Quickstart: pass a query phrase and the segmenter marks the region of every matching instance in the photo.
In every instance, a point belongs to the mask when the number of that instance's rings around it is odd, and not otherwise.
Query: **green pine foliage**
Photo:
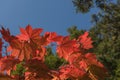
[[[60,59],[56,54],[57,53],[53,53],[52,49],[49,45],[47,48],[47,54],[48,54],[45,58],[45,63],[49,68],[55,70],[59,68],[57,67],[61,67],[59,66],[66,64],[67,62],[66,63],[64,59]]]
[[[20,63],[16,65],[16,70],[14,70],[10,73],[12,74],[10,75],[19,76],[22,78],[24,75],[24,73],[26,70],[23,65],[25,63]]]
[[[67,29],[69,30],[67,30],[70,35],[71,39],[76,39],[86,31],[87,30],[79,30],[78,31],[77,26],[73,26],[69,28]]]

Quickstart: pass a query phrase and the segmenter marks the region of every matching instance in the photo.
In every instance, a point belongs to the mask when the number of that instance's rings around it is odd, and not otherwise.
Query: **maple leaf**
[[[92,53],[88,53],[84,55],[83,54],[81,59],[81,57],[78,57],[79,60],[75,62],[78,66],[79,64],[79,67],[85,70],[86,71],[87,71],[89,66],[94,65],[102,68],[106,71],[105,67],[104,66],[101,62],[97,60],[96,55]]]
[[[26,79],[27,80],[29,80],[29,78],[34,77],[34,79],[45,80],[50,80],[53,78],[51,77],[53,76],[49,75],[50,70],[48,68],[41,60],[37,58],[34,58],[25,62],[27,63],[25,65],[27,69],[26,74],[25,72],[26,76],[25,75]],[[31,64],[32,64],[32,65],[31,66]],[[34,75],[31,75],[32,74]]]
[[[85,72],[88,67],[88,64],[86,58],[85,59],[84,54],[77,52],[72,54],[71,54],[68,59],[68,62],[72,65],[76,66],[77,68],[81,68],[85,70]]]
[[[3,26],[1,30],[0,28],[0,31],[4,40],[8,42],[9,42],[10,39],[11,41],[11,37],[9,29],[4,29]]]
[[[88,32],[86,32],[82,35],[76,40],[70,40],[70,37],[68,36],[64,37],[59,35],[58,36],[56,32],[46,32],[43,36],[39,36],[43,29],[39,28],[31,29],[33,28],[29,25],[25,27],[27,28],[20,28],[20,30],[21,34],[17,35],[17,37],[11,35],[8,29],[4,29],[2,26],[2,29],[0,31],[4,40],[10,44],[10,46],[6,50],[11,52],[11,54],[4,57],[2,57],[2,53],[0,53],[0,69],[0,73],[3,73],[5,70],[9,76],[11,71],[11,70],[15,68],[16,64],[17,64],[21,61],[24,61],[24,67],[25,67],[27,71],[25,73],[25,80],[51,80],[62,80],[69,79],[76,80],[74,79],[83,80],[91,80],[104,79],[107,75],[107,71],[103,64],[97,60],[96,55],[92,53],[89,53],[83,54],[81,50],[87,50],[93,47],[92,45],[92,41],[90,37],[88,37]],[[60,58],[63,58],[69,62],[69,64],[62,66],[58,69],[60,70],[55,72],[50,71],[46,65],[44,63],[44,58],[46,54],[46,50],[45,46],[46,46],[52,42],[56,42],[57,44],[57,52]],[[0,52],[2,51],[2,40],[0,37]]]
[[[18,39],[18,38],[10,34],[9,29],[4,29],[2,26],[2,29],[0,31],[4,40],[9,43],[12,48],[21,49],[22,48],[22,44],[21,43]]]
[[[56,32],[44,32],[46,33],[42,36],[41,37],[39,41],[39,44],[45,46],[49,44],[51,41],[52,43],[52,38],[56,37],[57,36]]]
[[[5,41],[10,43],[12,40],[16,38],[15,36],[11,35],[9,29],[6,29],[2,27],[2,29],[0,29],[0,31],[2,35],[2,37]]]
[[[88,53],[84,55],[83,59],[79,62],[80,68],[84,69],[87,73],[88,71],[88,75],[89,74],[91,79],[93,80],[97,80],[101,79],[104,80],[105,77],[108,77],[108,73],[107,70],[102,63],[98,61],[95,54],[91,53]]]
[[[10,43],[9,43],[12,48],[19,49],[19,50],[22,49],[24,45],[22,45],[24,44],[17,39],[19,38],[15,38],[13,39],[12,39]]]
[[[89,64],[93,64],[102,68],[103,67],[105,66],[99,61],[97,59],[96,55],[92,53],[88,53],[84,55],[86,56],[85,57],[87,61]]]
[[[62,40],[57,47],[57,52],[60,58],[62,57],[67,60],[68,60],[69,55],[71,55],[74,51],[76,47],[75,48],[76,44],[76,41],[72,40],[71,41],[69,36],[66,36],[65,38],[64,36]]]
[[[85,74],[86,76],[86,72],[83,70],[79,68],[77,68],[73,65],[64,65],[66,66],[61,66],[59,72],[59,76],[61,80],[64,80],[70,78],[71,79],[75,79],[73,80],[80,78],[82,78]]]
[[[47,55],[46,50],[44,47],[40,46],[40,48],[36,50],[36,56],[33,57],[39,57],[43,62],[44,60],[45,55]]]
[[[25,30],[24,28],[20,28],[20,30],[21,34],[17,35],[18,39],[24,41],[32,41],[30,40],[35,41],[37,41],[35,40],[40,39],[40,33],[44,30],[40,28],[31,29],[33,28],[29,25],[27,26],[26,26]]]
[[[56,34],[58,33],[54,32],[46,32],[42,37],[41,35],[40,43],[39,41],[40,45],[44,45],[45,46],[52,42],[57,42],[55,43],[60,44],[63,38],[64,37]]]
[[[0,71],[3,71],[1,72],[6,71],[7,71],[7,74],[10,75],[10,72],[13,68],[14,70],[15,65],[20,62],[17,58],[16,60],[15,57],[11,56],[6,56],[0,59]]]
[[[79,36],[78,40],[80,44],[80,48],[81,47],[84,49],[88,49],[93,48],[92,41],[90,37],[88,37],[89,33],[87,32],[86,31],[83,35]]]
[[[47,41],[51,42],[53,38],[54,38],[58,35],[57,34],[56,32],[47,32],[44,34],[48,36]]]
[[[79,61],[78,66],[79,64],[79,67],[83,69],[87,72],[89,65],[89,64],[85,59],[81,59],[83,60]]]
[[[15,57],[19,59],[20,61],[25,60],[29,60],[29,59],[34,57],[38,57],[41,58],[44,62],[44,57],[46,54],[46,50],[44,46],[39,45],[31,43],[25,42],[23,43],[18,40],[13,40],[12,42],[14,43],[10,45],[7,49],[7,51],[11,53],[10,55]]]
[[[78,53],[74,53],[69,56],[68,61],[70,64],[76,64],[77,63],[78,65],[79,61],[83,60],[82,59],[82,55],[83,56],[81,53],[77,52]]]
[[[59,35],[55,34],[57,35],[53,35],[55,36],[49,38],[50,41],[52,42],[56,42],[58,45],[61,44],[62,40],[63,42],[63,36]]]
[[[22,46],[18,48],[15,48],[11,46],[8,47],[7,51],[12,53],[10,55],[15,57],[19,59],[21,61],[25,59],[26,60],[30,59],[31,55],[32,57],[32,52],[33,52],[31,47],[30,44],[26,43],[22,45],[22,42],[20,45]]]

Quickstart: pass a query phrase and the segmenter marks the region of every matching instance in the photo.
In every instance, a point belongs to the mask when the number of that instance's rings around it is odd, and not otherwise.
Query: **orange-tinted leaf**
[[[81,78],[87,73],[83,70],[79,68],[74,67],[76,66],[70,65],[66,65],[61,67],[59,73],[60,71],[60,75],[59,75],[61,80],[64,80],[69,78],[72,79],[77,80],[75,79]]]
[[[4,40],[8,42],[9,42],[9,41],[11,37],[11,35],[9,29],[4,29],[2,26],[2,29],[0,31]]]
[[[20,48],[21,47],[21,43],[18,41],[17,37],[11,35],[9,31],[9,29],[4,29],[2,26],[2,29],[0,31],[4,40],[9,43],[12,48]]]
[[[20,40],[27,41],[29,40],[29,36],[25,29],[24,28],[20,28],[20,30],[21,34],[17,36]]]
[[[37,28],[33,29],[32,28],[30,25],[26,26],[25,30],[24,28],[20,28],[20,32],[22,33],[17,36],[19,39],[20,40],[24,41],[28,41],[33,40],[33,41],[40,38],[40,34],[42,31],[42,29],[41,28]]]
[[[47,45],[51,42],[52,42],[52,39],[58,35],[54,32],[46,32],[40,39],[39,44],[42,45],[46,46]]]
[[[43,30],[44,29],[38,28],[34,29],[33,29],[31,37],[32,38],[34,39],[39,38],[40,34]]]
[[[10,45],[12,48],[18,49],[22,49],[23,47],[23,43],[21,42],[16,38],[15,38],[11,40]]]
[[[10,56],[16,57],[17,58],[20,52],[20,50],[13,48],[10,46],[8,46],[7,51],[7,52],[11,52]]]
[[[46,49],[44,47],[40,46],[39,49],[36,50],[36,56],[34,57],[39,57],[43,62],[44,60],[44,58],[46,54]]]
[[[19,60],[14,58],[15,57],[10,56],[6,56],[0,59],[0,71],[5,71],[9,72],[10,71],[14,68],[17,63],[19,63]],[[10,74],[11,73],[7,74],[10,75]]]
[[[33,29],[32,29],[31,25],[27,25],[29,26],[26,26],[26,33],[29,34],[30,37],[32,34]]]
[[[14,37],[16,36],[11,35],[9,29],[6,29],[2,27],[2,29],[0,29],[0,31],[2,35],[2,36],[5,41],[10,43],[11,41],[12,40],[17,37]]]
[[[27,28],[20,28],[20,30],[21,34],[20,34],[16,37],[11,35],[8,29],[4,29],[2,26],[2,29],[0,31],[4,40],[10,44],[8,48],[7,49],[11,54],[4,57],[2,57],[2,41],[0,37],[0,73],[4,73],[5,70],[7,74],[10,75],[11,71],[11,70],[15,69],[16,64],[17,64],[22,61],[24,61],[24,66],[27,71],[26,70],[25,75],[23,74],[25,78],[25,80],[52,80],[52,76],[53,78],[53,80],[63,80],[67,79],[76,80],[94,80],[101,79],[103,80],[107,75],[107,71],[103,64],[97,60],[96,55],[92,53],[88,53],[84,54],[84,51],[89,49],[93,47],[92,45],[92,41],[90,37],[88,37],[88,32],[85,32],[83,35],[79,36],[78,40],[71,40],[69,36],[64,37],[56,34],[55,32],[47,32],[42,36],[39,34],[43,31],[42,30],[41,28],[36,28],[34,29],[29,25],[25,27]],[[63,58],[69,62],[68,64],[60,67],[58,71],[54,72],[50,71],[46,65],[44,63],[44,58],[46,54],[46,46],[52,42],[56,42],[57,44],[57,52],[60,58]]]
[[[74,53],[70,55],[68,59],[68,62],[71,64],[77,63],[78,65],[79,61],[83,60],[82,59],[82,54],[80,53]]]
[[[34,77],[34,79],[38,80],[36,79],[40,80],[44,80],[42,79],[47,80],[51,80],[52,76],[51,78],[51,75],[49,75],[49,70],[47,66],[40,60],[36,58],[32,59],[27,61],[25,67],[26,65],[27,69],[26,76],[24,76],[28,79],[32,77]],[[31,64],[32,64],[32,65],[31,66]],[[31,74],[32,74],[32,75],[31,76]]]
[[[85,59],[86,57],[87,61],[89,64],[93,64],[100,67],[104,67],[104,66],[101,62],[97,60],[96,55],[92,53],[89,53],[85,54]]]
[[[61,44],[62,41],[64,37],[60,35],[58,35],[54,32],[52,33],[50,33],[50,35],[49,40],[53,42],[56,42],[57,44]]]
[[[31,56],[32,58],[32,47],[29,45],[31,44],[25,43],[24,46],[20,51],[18,58],[21,59],[21,58],[25,60],[29,60],[30,58]]]
[[[21,42],[22,47],[20,48],[16,48],[9,46],[7,50],[8,52],[12,52],[11,53],[10,55],[15,57],[19,59],[21,62],[24,58],[26,60],[30,59],[30,57],[32,54],[32,50],[29,44],[27,43],[22,45],[22,44]]]
[[[60,58],[61,57],[62,57],[67,60],[69,55],[71,55],[74,51],[75,46],[74,48],[75,44],[76,46],[76,41],[70,40],[69,36],[67,36],[63,38],[61,42],[57,47],[57,52]]]
[[[87,32],[86,31],[83,35],[79,36],[78,40],[81,45],[82,48],[84,49],[88,49],[93,48],[92,41],[90,37],[88,37],[89,33]]]
[[[83,59],[78,63],[79,65],[79,67],[83,69],[87,72],[87,67],[88,69],[89,65],[85,59]]]
[[[29,44],[26,43],[24,46],[25,46],[22,51],[21,55],[24,55],[24,59],[27,60],[29,60],[31,56],[32,52],[32,49]]]

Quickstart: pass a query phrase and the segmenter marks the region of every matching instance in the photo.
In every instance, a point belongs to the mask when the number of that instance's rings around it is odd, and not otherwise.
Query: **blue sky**
[[[75,8],[72,3],[72,0],[0,0],[0,25],[2,25],[6,27],[7,28],[9,28],[12,34],[18,34],[19,32],[19,27],[24,27],[28,24],[32,25],[35,29],[35,27],[40,27],[44,29],[44,31],[48,31],[52,32],[54,31],[58,33],[59,34],[63,35],[67,35],[67,29],[72,26],[74,25],[78,26],[78,29],[89,29],[91,24],[90,21],[90,17],[91,13],[95,13],[95,10],[93,10],[89,13],[85,14],[78,14],[75,12]]]

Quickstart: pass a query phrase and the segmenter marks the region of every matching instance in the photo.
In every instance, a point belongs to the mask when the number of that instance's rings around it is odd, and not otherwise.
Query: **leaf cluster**
[[[119,68],[120,54],[120,34],[119,36],[120,32],[120,7],[119,3],[120,5],[120,0],[110,0],[112,1],[106,0],[91,0],[93,1],[93,5],[95,6],[92,6],[97,8],[99,12],[95,14],[93,14],[91,15],[93,24],[91,28],[89,30],[90,35],[92,38],[94,47],[91,51],[95,53],[96,53],[97,56],[99,60],[103,62],[103,63],[107,68],[109,71],[110,76],[112,77],[108,78],[108,80],[119,80],[120,77],[118,76],[120,73],[119,74],[120,66]],[[87,1],[85,2],[87,3],[83,3],[84,6],[90,3],[86,0],[72,0],[76,2],[76,3],[80,3],[82,4],[82,2],[79,1]],[[83,8],[79,6],[81,5],[75,5],[78,10],[82,13],[84,11],[80,10]],[[76,29],[74,33],[73,33],[69,32],[71,36],[75,33],[78,34],[79,35],[80,30]],[[89,12],[90,9],[92,9],[92,7],[89,7],[90,8],[86,9],[86,12],[84,13]],[[72,30],[75,30],[71,28],[69,28]],[[77,35],[75,36],[74,37],[78,37]],[[97,3],[95,2],[98,1]]]
[[[5,71],[6,73],[6,74],[9,78],[17,80],[65,80],[69,79],[76,80],[85,80],[83,79],[89,80],[93,80],[104,79],[109,76],[108,75],[107,69],[104,66],[100,61],[98,61],[96,56],[94,53],[90,53],[90,52],[86,50],[93,48],[91,37],[89,37],[89,32],[85,32],[84,34],[80,35],[79,35],[78,39],[70,39],[70,36],[63,36],[59,35],[55,32],[45,32],[42,36],[41,33],[43,29],[39,28],[37,28],[33,29],[31,25],[27,25],[26,28],[20,28],[20,31],[21,33],[15,36],[10,33],[9,29],[5,29],[3,26],[0,30],[2,37],[0,41],[1,50],[0,64],[0,73],[4,75]],[[52,43],[55,43],[56,48],[56,52],[58,57],[56,59],[56,56],[52,54],[51,48],[47,47],[50,45],[52,45]],[[7,46],[5,54],[2,52],[2,47],[3,43],[2,41],[3,39],[5,44],[6,42],[10,45],[8,46]],[[50,60],[54,62],[52,66],[50,66],[51,64]],[[53,65],[56,64],[57,62],[57,65]]]

